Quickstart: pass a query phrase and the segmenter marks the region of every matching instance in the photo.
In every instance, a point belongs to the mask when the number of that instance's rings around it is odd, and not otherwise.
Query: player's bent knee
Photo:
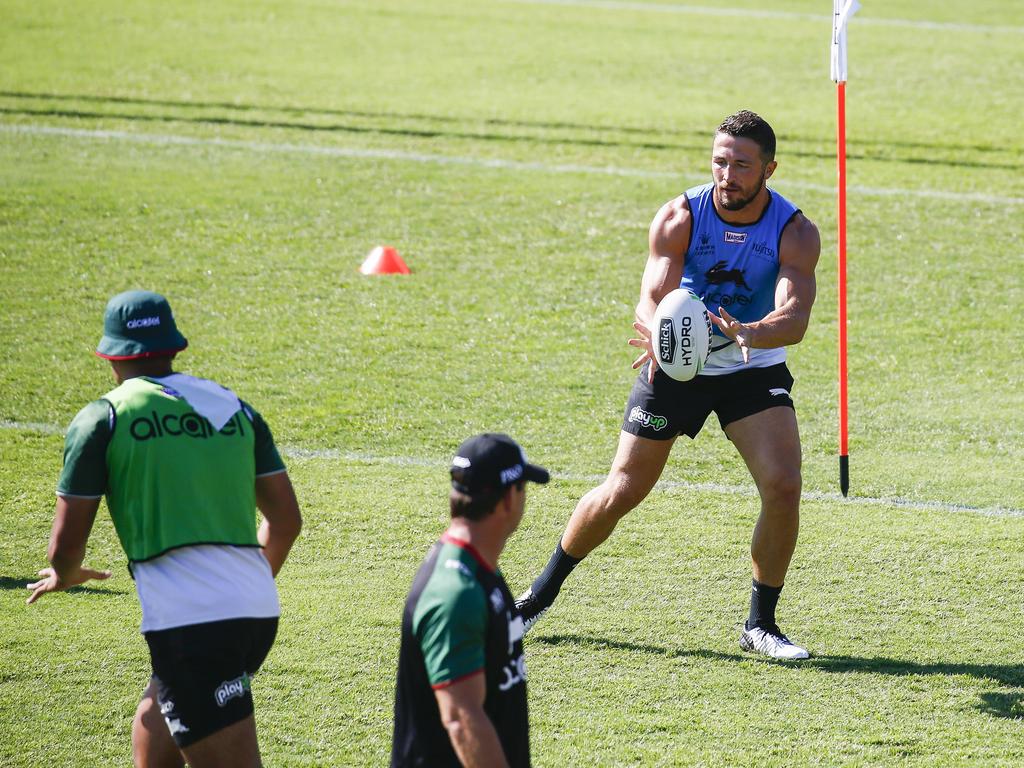
[[[651,488],[643,484],[639,484],[632,479],[622,474],[617,474],[609,477],[602,487],[602,507],[607,515],[620,519],[639,505],[646,498]]]
[[[779,471],[763,479],[759,485],[759,489],[762,500],[769,506],[785,509],[798,509],[802,487],[802,479],[800,471]]]

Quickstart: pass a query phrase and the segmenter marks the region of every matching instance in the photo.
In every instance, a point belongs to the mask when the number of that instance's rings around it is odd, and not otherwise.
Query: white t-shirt
[[[131,567],[142,609],[141,633],[235,618],[271,618],[281,615],[276,587],[270,567],[260,548],[223,545],[197,545],[174,549],[155,559],[134,563]]]

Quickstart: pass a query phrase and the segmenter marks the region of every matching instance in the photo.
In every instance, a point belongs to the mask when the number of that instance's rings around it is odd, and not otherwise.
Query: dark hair
[[[754,112],[747,110],[742,110],[724,119],[717,129],[716,134],[721,133],[736,137],[752,139],[759,146],[763,161],[767,163],[774,160],[776,148],[776,138],[773,130],[767,122]]]
[[[472,497],[452,488],[449,497],[451,518],[459,517],[474,521],[480,520],[488,516],[495,508],[504,496],[510,486],[505,486],[495,490],[490,490]],[[514,484],[517,489],[522,490],[525,485],[525,480]]]

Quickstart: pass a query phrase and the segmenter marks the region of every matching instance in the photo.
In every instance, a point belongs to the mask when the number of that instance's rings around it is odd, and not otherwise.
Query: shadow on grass
[[[497,142],[530,142],[546,144],[693,151],[710,150],[712,130],[673,130],[673,136],[689,137],[682,141],[653,140],[651,135],[664,135],[664,129],[617,125],[597,125],[564,121],[539,121],[468,117],[410,112],[351,110],[285,105],[276,106],[218,101],[198,101],[84,94],[29,92],[0,90],[0,97],[28,102],[45,101],[101,105],[101,110],[48,108],[0,108],[2,114],[72,118],[229,125],[254,128],[284,128],[322,132],[359,133],[428,138],[468,139]],[[970,168],[1019,169],[1022,164],[994,158],[1005,149],[982,144],[941,144],[918,142],[847,140],[850,146],[862,145],[866,152],[847,151],[847,159]],[[979,160],[945,157],[894,157],[887,154],[894,147],[916,150],[988,153],[989,159]],[[355,125],[350,121],[366,119],[389,121],[412,120],[434,126],[420,129]],[[603,134],[604,138],[573,136],[550,137],[527,133],[508,133],[506,129],[534,131],[560,130]],[[192,111],[192,115],[127,113],[109,111],[111,107],[159,108]],[[816,151],[787,146],[785,155],[830,160],[835,156],[831,150]],[[831,137],[781,136],[785,143],[831,143]],[[271,112],[286,116],[284,120],[245,118],[244,113]],[[199,115],[194,110],[226,110],[231,116]],[[455,127],[463,124],[475,124],[488,127],[482,131],[469,131]],[[315,123],[300,121],[294,118],[316,117],[333,121]],[[608,138],[609,133],[635,138]]]
[[[1017,693],[989,692],[981,694],[982,703],[979,707],[982,711],[994,716],[1012,719],[1024,719],[1024,695]]]
[[[20,590],[25,592],[28,597],[27,584],[32,583],[38,580],[39,576],[33,576],[21,578],[17,578],[5,576],[0,576],[0,590]],[[90,586],[75,586],[66,591],[70,593],[84,593],[106,595],[122,595],[127,593],[126,590],[120,589],[102,588],[98,588]]]
[[[1008,687],[1024,688],[1024,664],[973,664],[936,662],[924,663],[881,657],[864,657],[817,655],[805,660],[785,662],[771,660],[740,653],[726,653],[704,649],[675,648],[581,635],[556,634],[538,636],[534,640],[552,646],[586,646],[595,650],[610,649],[630,651],[676,658],[693,658],[725,662],[758,661],[776,666],[791,666],[803,669],[812,668],[825,672],[842,674],[861,673],[895,676],[937,676],[968,675],[983,681],[993,681]],[[981,701],[978,707],[981,711],[999,717],[1024,718],[1024,692],[989,692],[980,695]]]

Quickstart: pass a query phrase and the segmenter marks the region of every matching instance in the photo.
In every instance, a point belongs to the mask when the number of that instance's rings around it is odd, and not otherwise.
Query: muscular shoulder
[[[688,246],[690,237],[692,217],[688,201],[685,194],[668,201],[663,205],[655,216],[650,228],[649,237],[650,247],[652,254],[669,256],[683,253]]]
[[[786,226],[781,236],[780,249],[780,261],[785,264],[798,264],[813,270],[817,262],[820,252],[820,237],[817,227],[805,216],[798,211]]]

